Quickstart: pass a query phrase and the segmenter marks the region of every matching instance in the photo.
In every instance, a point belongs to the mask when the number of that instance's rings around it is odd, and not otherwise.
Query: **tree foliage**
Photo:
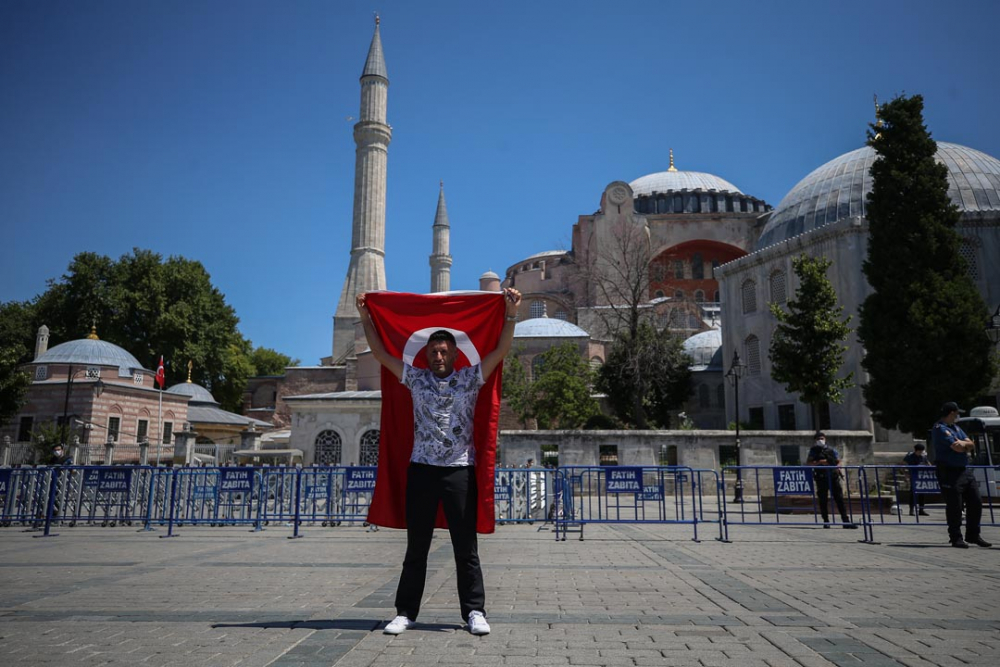
[[[502,396],[518,420],[522,428],[527,428],[528,421],[532,418],[531,402],[529,393],[530,385],[525,367],[520,357],[523,352],[523,346],[516,346],[506,357],[503,364],[502,389]]]
[[[599,411],[591,390],[593,377],[588,361],[582,357],[577,346],[569,341],[541,354],[535,365],[539,372],[529,387],[529,398],[539,429],[574,429],[582,427],[586,420]]]
[[[948,196],[947,168],[935,161],[936,145],[924,124],[922,96],[896,98],[881,108],[881,125],[872,125],[867,138],[878,155],[871,169],[873,187],[867,201],[867,218],[870,226],[868,252],[863,271],[873,291],[861,306],[858,333],[867,353],[862,363],[870,378],[863,389],[867,405],[878,423],[922,438],[944,400],[968,404],[986,389],[995,373],[990,344],[983,331],[989,312],[967,272],[966,264],[959,252],[961,239],[955,230],[960,213]]]
[[[670,425],[670,412],[680,407],[692,392],[690,365],[693,360],[684,352],[682,338],[666,330],[658,331],[649,323],[640,321],[635,338],[623,331],[615,338],[606,362],[598,372],[596,388],[606,395],[618,419],[624,423],[643,429],[653,426],[667,429]]]
[[[818,410],[820,405],[829,402],[840,403],[843,399],[843,392],[854,385],[852,372],[838,378],[847,348],[843,343],[853,330],[848,326],[852,316],[843,317],[844,306],[839,305],[836,293],[826,274],[832,260],[801,255],[793,259],[793,269],[800,282],[794,299],[788,302],[787,311],[775,303],[770,304],[770,310],[778,321],[772,340],[770,351],[773,379],[785,384],[787,392],[799,392],[802,402],[811,405],[814,425],[818,427]]]
[[[192,380],[208,388],[225,409],[239,409],[247,378],[256,372],[253,345],[238,330],[239,318],[213,283],[202,263],[180,257],[166,258],[149,250],[135,249],[117,260],[91,252],[80,253],[73,258],[64,276],[49,281],[47,290],[28,304],[3,304],[3,312],[17,315],[13,324],[0,327],[0,345],[20,344],[25,349],[20,362],[30,361],[36,329],[44,323],[50,329],[50,345],[84,337],[94,324],[100,337],[126,349],[148,368],[154,368],[162,354],[165,361],[168,385],[186,380],[188,360],[193,362]],[[260,355],[262,361],[274,360],[266,351]]]
[[[268,376],[283,375],[286,367],[293,366],[297,366],[301,361],[297,359],[293,359],[287,355],[265,347],[254,347],[251,357],[251,361],[253,369],[252,374],[256,376]]]
[[[24,354],[23,346],[11,345],[9,346],[0,346],[0,427],[4,426],[17,415],[23,405],[27,389],[31,382],[30,376],[17,367]]]

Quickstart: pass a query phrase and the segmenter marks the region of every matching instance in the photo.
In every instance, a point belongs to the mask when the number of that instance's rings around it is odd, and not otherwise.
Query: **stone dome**
[[[143,369],[142,364],[130,353],[124,349],[112,343],[94,338],[85,338],[66,342],[53,347],[33,360],[31,364],[73,364],[93,366],[111,366],[118,367],[121,375],[130,375],[131,369]]]
[[[758,250],[842,219],[865,216],[866,199],[872,184],[870,169],[876,158],[875,150],[866,146],[840,156],[821,166],[801,180],[782,200],[774,210],[757,243]],[[983,212],[1000,213],[1000,160],[972,148],[938,141],[936,159],[948,168],[949,197],[964,212]]]
[[[167,389],[167,392],[176,394],[188,396],[191,403],[209,403],[218,405],[218,403],[207,389],[198,384],[191,382],[185,382],[176,384]]]
[[[723,366],[722,359],[722,337],[720,329],[711,329],[691,336],[683,342],[684,351],[692,358],[691,371],[721,371]]]
[[[498,279],[501,277],[490,269],[480,276],[479,280],[483,280]]]
[[[665,193],[669,192],[699,190],[738,194],[743,194],[735,185],[719,177],[709,173],[690,171],[669,170],[643,176],[629,183],[635,197],[647,196],[657,193]]]
[[[514,338],[590,338],[589,333],[572,323],[556,318],[547,318],[543,317],[524,320],[515,324]]]

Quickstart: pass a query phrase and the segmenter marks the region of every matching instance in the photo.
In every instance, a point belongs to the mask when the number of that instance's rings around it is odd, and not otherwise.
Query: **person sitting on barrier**
[[[967,469],[970,454],[975,450],[975,444],[956,423],[960,410],[955,402],[947,402],[942,405],[939,419],[931,430],[931,440],[934,447],[937,479],[945,499],[949,539],[953,547],[967,549],[970,543],[987,548],[993,546],[980,536],[982,505],[978,483],[973,473]],[[963,503],[966,515],[966,528],[964,541],[961,532]]]
[[[914,450],[903,457],[903,463],[908,466],[931,466],[925,451],[926,448],[924,444],[919,442],[914,444]],[[909,515],[913,516],[915,512],[915,506],[918,506],[919,516],[929,516],[924,508],[925,502],[921,494],[917,494],[915,487],[914,471],[911,471],[911,484],[909,498]]]
[[[516,318],[522,295],[516,290],[504,289],[506,317],[496,349],[484,356],[481,363],[454,371],[458,343],[452,333],[442,329],[430,334],[425,349],[428,369],[416,368],[389,354],[376,331],[362,293],[356,297],[356,305],[372,355],[411,390],[414,416],[414,442],[407,475],[406,500],[407,548],[395,599],[397,616],[387,624],[383,633],[397,635],[414,625],[418,615],[425,584],[427,563],[438,507],[443,505],[453,546],[462,618],[473,635],[488,635],[491,630],[485,615],[485,588],[478,552],[476,524],[478,503],[473,440],[474,410],[480,388],[497,368],[512,346]],[[447,433],[440,425],[452,425]]]
[[[828,498],[831,490],[845,529],[856,529],[857,525],[851,522],[845,507],[843,488],[841,482],[843,474],[839,468],[840,460],[839,454],[833,447],[827,447],[825,434],[818,431],[815,435],[815,444],[810,448],[807,458],[806,465],[813,466],[833,466],[833,468],[812,471],[817,495],[823,520],[824,528],[830,528]]]

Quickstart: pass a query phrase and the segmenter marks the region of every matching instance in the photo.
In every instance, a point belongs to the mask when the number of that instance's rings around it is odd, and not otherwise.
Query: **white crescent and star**
[[[467,334],[463,331],[446,327],[430,327],[413,332],[408,339],[403,349],[402,358],[405,363],[412,366],[418,352],[425,347],[431,334],[440,330],[448,331],[455,337],[458,349],[465,355],[471,365],[479,364],[481,360],[479,352]]]

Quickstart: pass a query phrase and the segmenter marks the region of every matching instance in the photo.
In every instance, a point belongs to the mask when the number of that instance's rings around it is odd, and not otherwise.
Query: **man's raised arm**
[[[360,316],[367,342],[374,357],[400,380],[402,380],[404,366],[401,359],[391,356],[386,350],[376,331],[369,312],[365,302],[365,294],[358,294],[356,298],[356,306]]]
[[[506,315],[503,329],[497,347],[491,352],[485,356],[482,362],[482,374],[484,380],[488,379],[493,372],[510,350],[512,346],[517,313],[521,300],[521,294],[517,289],[508,288],[503,291],[506,304]]]

